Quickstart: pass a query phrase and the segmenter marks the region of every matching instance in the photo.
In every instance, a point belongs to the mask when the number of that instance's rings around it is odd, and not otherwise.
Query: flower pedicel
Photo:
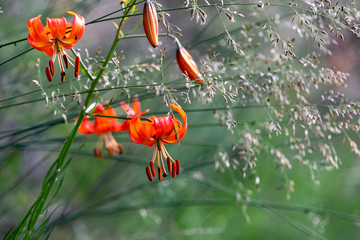
[[[66,12],[74,17],[72,24],[66,21],[65,17],[59,18],[47,18],[47,24],[45,28],[40,20],[41,15],[30,19],[27,24],[29,30],[28,41],[32,47],[39,51],[43,52],[48,56],[53,58],[49,62],[49,67],[46,67],[46,75],[50,83],[55,73],[54,62],[58,59],[61,71],[61,81],[64,82],[66,74],[64,68],[69,68],[70,59],[75,61],[75,78],[79,75],[80,58],[78,56],[73,60],[65,51],[65,49],[72,49],[76,43],[80,40],[84,32],[85,26],[85,21],[83,17],[71,11]]]
[[[180,164],[179,159],[173,160],[167,151],[164,145],[167,143],[176,143],[181,141],[185,135],[187,130],[187,118],[185,112],[179,107],[173,104],[171,104],[172,109],[179,113],[182,119],[182,124],[178,118],[170,116],[157,117],[153,116],[149,117],[150,121],[142,120],[139,118],[150,110],[146,110],[132,118],[130,122],[129,136],[133,142],[146,145],[149,147],[155,145],[152,159],[149,166],[146,167],[146,175],[151,182],[156,175],[154,163],[157,156],[158,164],[158,177],[160,181],[168,175],[165,168],[163,158],[166,160],[169,173],[174,177],[180,173]]]

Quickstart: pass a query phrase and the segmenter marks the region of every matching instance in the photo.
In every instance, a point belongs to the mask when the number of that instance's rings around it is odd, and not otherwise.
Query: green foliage
[[[6,239],[159,239],[260,239],[264,237],[286,239],[353,239],[360,234],[359,184],[359,98],[347,93],[347,88],[357,87],[349,79],[349,74],[325,64],[331,59],[336,44],[359,42],[359,7],[357,1],[293,1],[281,3],[249,1],[245,2],[184,0],[184,4],[168,1],[154,1],[160,17],[160,47],[151,50],[142,29],[141,11],[144,0],[109,1],[112,7],[94,0],[48,6],[40,12],[37,7],[44,3],[28,1],[22,7],[12,2],[4,2],[0,8],[1,72],[0,108],[4,117],[0,120],[1,206],[0,234]],[[114,137],[124,146],[125,154],[112,157],[95,158],[92,151],[99,136],[77,134],[83,118],[100,115],[91,113],[95,102],[111,104],[119,114],[118,120],[128,119],[119,102],[131,103],[134,97],[139,97],[142,110],[149,109],[152,115],[161,116],[171,112],[170,103],[179,104],[187,114],[189,126],[185,138],[178,144],[167,144],[167,151],[181,161],[181,174],[174,179],[166,178],[147,183],[144,168],[152,158],[152,148],[132,143],[127,132],[114,133]],[[86,17],[86,33],[72,51],[72,55],[81,57],[80,77],[67,77],[63,84],[55,75],[53,83],[47,82],[43,69],[49,59],[42,52],[32,51],[27,42],[26,21],[39,14],[46,16],[59,15],[65,7]],[[186,47],[198,64],[205,83],[198,86],[179,71],[175,61],[176,44],[180,42]],[[9,28],[11,11],[18,12],[14,30]]]

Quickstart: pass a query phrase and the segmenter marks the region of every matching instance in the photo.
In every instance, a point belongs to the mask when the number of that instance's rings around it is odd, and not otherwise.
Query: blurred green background
[[[216,95],[209,104],[193,95],[190,104],[185,104],[181,96],[179,102],[187,113],[189,124],[188,132],[180,144],[168,144],[167,149],[171,156],[180,160],[183,171],[179,176],[149,183],[145,174],[145,167],[151,159],[153,149],[130,142],[127,133],[114,133],[115,139],[124,146],[125,154],[99,159],[93,156],[92,150],[99,137],[95,135],[78,135],[70,151],[73,160],[63,173],[63,183],[59,194],[49,206],[49,214],[53,212],[52,218],[46,226],[47,231],[53,231],[50,239],[360,239],[360,159],[350,148],[343,135],[337,135],[330,140],[341,162],[339,169],[311,168],[311,163],[321,162],[323,157],[316,144],[327,139],[314,140],[310,150],[316,153],[307,155],[310,165],[305,165],[297,160],[288,137],[284,133],[277,135],[267,130],[268,123],[275,120],[265,100],[258,104],[239,95],[235,104],[226,103],[218,90]],[[31,47],[26,41],[0,48],[0,107],[1,111],[0,126],[0,237],[19,223],[38,196],[45,174],[58,155],[81,106],[69,98],[63,101],[67,111],[61,110],[60,102],[46,106],[43,93],[72,93],[83,83],[70,78],[62,85],[56,77],[52,83],[47,83],[43,69],[49,58],[34,49],[4,64],[9,59]],[[237,67],[250,68],[252,64],[260,72],[266,72],[268,66],[260,61],[253,63],[226,47],[226,35],[218,35],[225,31],[223,22],[248,55],[271,57],[274,49],[261,33],[261,24],[267,17],[255,6],[230,7],[246,17],[235,16],[235,23],[230,23],[224,14],[218,15],[215,8],[206,8],[208,23],[201,25],[191,18],[189,10],[170,11],[169,21],[182,29],[181,43],[190,48],[192,56],[200,66],[206,62],[213,51],[220,52],[218,70],[212,64],[212,76],[239,77],[231,62],[237,60]],[[40,14],[45,18],[63,16],[68,9],[84,16],[88,22],[120,8],[119,2],[107,0],[76,1],[38,0],[17,1],[1,0],[0,5],[0,44],[28,37],[27,20]],[[134,64],[160,64],[160,51],[151,49],[145,38],[121,40],[116,52],[124,51],[120,69],[126,77],[132,70],[134,75],[129,77],[129,85],[161,82],[160,71],[139,70]],[[359,39],[344,31],[346,41],[328,47],[337,54],[320,58],[320,67],[333,67],[351,73],[347,88],[324,86],[319,91],[342,91],[347,98],[358,101],[359,75],[359,49]],[[105,56],[116,32],[112,20],[86,26],[85,34],[76,47],[92,66],[96,68],[95,58],[101,61],[100,55]],[[163,91],[156,97],[154,89],[142,87],[126,89],[116,88],[101,92],[101,100],[114,99],[112,106],[123,116],[119,102],[138,94],[143,109],[150,108],[150,115],[163,116],[169,109],[163,104]],[[161,38],[160,50],[166,46],[164,65],[165,81],[183,81],[174,60],[175,46],[171,39]],[[244,164],[242,154],[248,155],[243,133],[246,129],[259,139],[256,167],[246,171],[240,170]],[[276,25],[280,35],[290,39],[294,35],[285,24],[291,23],[290,9],[264,7],[269,17],[285,17]],[[297,38],[294,49],[299,58],[319,49],[309,38]],[[282,170],[275,154],[271,154],[271,149],[281,149],[293,166]],[[221,119],[214,116],[214,108],[217,114],[227,116],[228,109],[237,123],[232,134]],[[159,1],[164,9],[183,7],[183,1]],[[236,168],[221,159],[221,153],[234,154],[228,158],[240,162]],[[129,31],[141,19],[137,16],[126,21],[124,32]],[[246,38],[242,36],[241,27],[257,24]],[[359,131],[348,133],[359,146]],[[170,86],[180,92],[187,91],[182,83]],[[306,95],[309,99],[319,99],[318,91]],[[283,130],[291,125],[286,121],[278,120]],[[253,38],[253,46],[246,48],[248,38]],[[44,92],[32,81],[41,81]],[[132,33],[142,34],[142,25]],[[67,125],[63,121],[62,113],[67,115]],[[269,67],[276,67],[278,63],[270,63]],[[141,3],[136,9],[141,14]],[[359,123],[355,113],[353,121]],[[159,32],[166,30],[162,25]],[[341,64],[344,58],[348,64]],[[86,48],[90,57],[86,58]],[[189,91],[199,91],[194,87]],[[256,1],[243,1],[250,4]]]

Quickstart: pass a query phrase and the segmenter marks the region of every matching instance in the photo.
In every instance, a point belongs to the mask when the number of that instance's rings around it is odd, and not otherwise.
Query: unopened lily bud
[[[154,48],[158,46],[158,23],[156,7],[154,5],[150,0],[147,0],[144,5],[143,12],[143,23],[144,31],[146,35],[149,42]]]
[[[189,53],[185,48],[180,45],[179,44],[176,54],[176,58],[179,68],[183,74],[187,75],[190,79],[191,80],[196,80],[195,83],[199,84],[203,84],[204,80],[201,75],[198,69],[197,65]]]

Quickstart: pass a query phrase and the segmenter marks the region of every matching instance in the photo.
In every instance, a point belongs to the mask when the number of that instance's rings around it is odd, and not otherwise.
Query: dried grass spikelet
[[[143,28],[149,42],[154,48],[158,46],[158,21],[156,8],[153,3],[149,0],[147,0],[144,5],[143,12]]]

